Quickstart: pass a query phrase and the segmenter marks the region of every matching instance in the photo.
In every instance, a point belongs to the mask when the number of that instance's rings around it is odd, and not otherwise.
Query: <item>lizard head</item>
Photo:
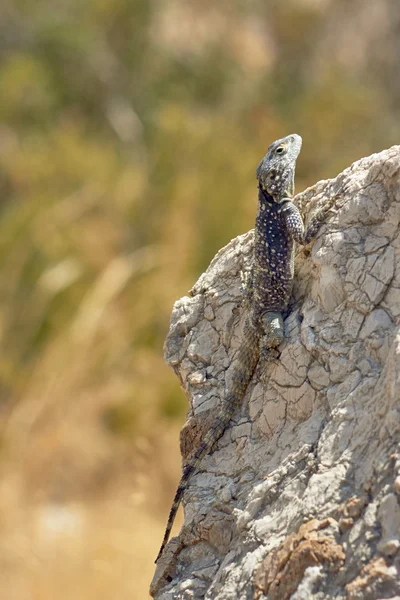
[[[302,138],[296,134],[292,134],[284,138],[277,140],[270,145],[267,153],[258,166],[256,173],[260,188],[271,196],[274,201],[279,203],[285,198],[294,196],[294,178],[296,161],[301,149],[302,143]]]

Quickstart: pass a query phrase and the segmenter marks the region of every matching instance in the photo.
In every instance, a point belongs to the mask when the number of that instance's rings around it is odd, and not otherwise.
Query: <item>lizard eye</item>
[[[284,146],[279,146],[276,150],[276,154],[282,154],[284,152],[285,148]]]

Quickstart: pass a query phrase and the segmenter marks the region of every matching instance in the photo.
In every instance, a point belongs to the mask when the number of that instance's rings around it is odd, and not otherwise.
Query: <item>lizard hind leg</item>
[[[260,357],[264,360],[270,360],[276,358],[279,354],[276,349],[284,339],[284,327],[282,314],[279,312],[268,311],[263,314],[261,318],[261,323],[264,334],[262,336],[260,340]]]

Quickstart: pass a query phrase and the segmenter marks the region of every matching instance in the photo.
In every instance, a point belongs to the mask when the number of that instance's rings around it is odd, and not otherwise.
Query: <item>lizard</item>
[[[276,358],[279,354],[277,348],[284,339],[284,329],[283,316],[288,307],[291,294],[294,274],[294,250],[295,242],[306,246],[315,236],[331,207],[332,201],[325,206],[316,214],[306,230],[299,210],[293,203],[295,166],[302,144],[302,138],[297,134],[291,134],[272,143],[257,168],[256,173],[258,184],[258,211],[256,216],[254,245],[252,266],[244,288],[244,306],[247,312],[243,330],[243,340],[238,353],[237,367],[232,376],[232,386],[213,425],[183,469],[183,473],[172,504],[165,533],[159,553],[155,562],[159,560],[167,543],[177,511],[191,476],[197,468],[202,458],[210,452],[227,427],[234,413],[244,396],[260,358],[267,359]]]

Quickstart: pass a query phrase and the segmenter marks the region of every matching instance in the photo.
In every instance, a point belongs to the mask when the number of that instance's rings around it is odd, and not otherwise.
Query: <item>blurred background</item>
[[[2,0],[0,32],[0,597],[12,600],[145,600],[171,502],[180,474],[179,434],[188,404],[172,372],[163,364],[162,349],[174,300],[187,293],[218,249],[253,226],[256,208],[255,168],[272,140],[296,131],[303,136],[303,151],[298,162],[297,191],[336,174],[356,159],[400,142],[400,9],[397,0],[293,0],[279,1],[251,0],[14,0]]]

